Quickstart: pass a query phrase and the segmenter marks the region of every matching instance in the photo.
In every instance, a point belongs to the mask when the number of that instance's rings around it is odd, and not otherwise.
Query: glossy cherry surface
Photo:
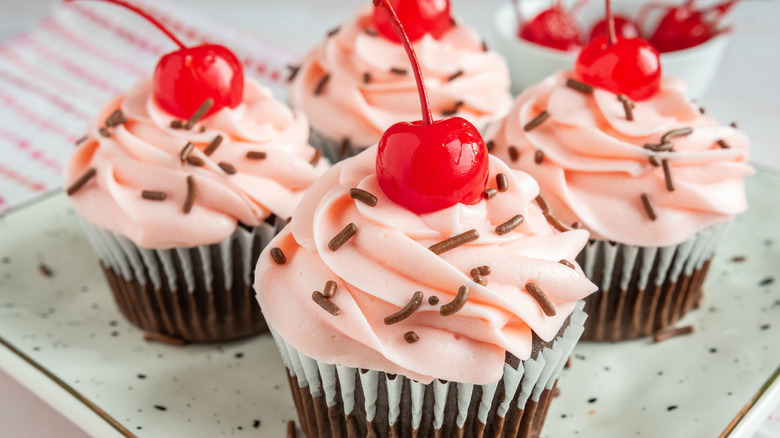
[[[122,0],[99,0],[121,6],[134,12],[149,21],[179,46],[179,50],[164,55],[157,64],[154,74],[154,96],[162,108],[174,116],[185,120],[191,117],[207,98],[211,97],[215,102],[205,116],[207,116],[225,107],[235,108],[242,101],[244,81],[243,65],[232,52],[223,46],[211,44],[187,47],[160,22],[136,6]]]
[[[696,9],[692,0],[680,6],[668,8],[648,41],[661,52],[667,52],[685,49],[701,44],[723,31],[718,26],[726,13],[736,4],[737,0],[731,0],[703,9]]]
[[[543,11],[519,29],[518,36],[523,39],[540,45],[565,51],[576,50],[580,47],[580,36],[581,32],[577,23],[573,16],[557,3],[553,7]]]
[[[635,38],[640,36],[640,32],[636,23],[631,18],[616,14],[613,16],[614,22],[616,37]],[[608,20],[605,18],[595,24],[591,30],[588,41],[592,41],[602,36],[607,36],[608,32]]]
[[[389,0],[402,24],[409,40],[413,42],[418,40],[428,33],[438,40],[452,25],[449,0]],[[393,42],[402,43],[387,16],[381,8],[374,8],[373,20],[379,34]]]
[[[421,103],[422,121],[396,123],[386,130],[379,142],[376,163],[377,182],[387,198],[417,214],[431,213],[460,203],[475,204],[481,200],[488,178],[488,153],[484,141],[476,128],[468,121],[459,117],[454,117],[434,122],[432,117],[419,63],[408,39],[404,33],[403,26],[395,14],[389,0],[374,0],[374,5],[384,10],[402,42],[412,65]]]

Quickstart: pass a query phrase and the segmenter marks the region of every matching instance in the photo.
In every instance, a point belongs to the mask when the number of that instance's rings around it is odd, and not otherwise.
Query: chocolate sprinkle
[[[668,142],[663,142],[659,144],[646,144],[643,146],[646,150],[647,149],[651,150],[655,152],[661,152],[670,151],[672,150],[674,146],[672,143]]]
[[[565,259],[562,259],[557,262],[567,267],[572,269],[576,269],[574,265],[569,261]]]
[[[289,72],[287,79],[288,83],[294,80],[298,73],[300,69],[300,65],[287,65]]]
[[[662,163],[667,191],[674,191],[675,189],[674,183],[672,175],[671,167],[669,159],[662,159]]]
[[[226,162],[219,162],[218,165],[224,172],[230,175],[232,175],[236,173],[237,172],[235,167],[231,164]]]
[[[436,296],[431,296],[428,298],[428,302],[430,305],[434,305],[438,304],[439,300],[440,299]]]
[[[563,232],[567,231],[571,231],[573,228],[562,222],[553,212],[549,204],[546,200],[541,193],[537,196],[536,201],[542,210],[542,212],[548,223],[559,231]]]
[[[399,311],[388,316],[384,318],[384,323],[387,325],[391,325],[402,321],[409,317],[419,308],[422,303],[423,297],[423,292],[417,290],[413,295],[409,302]]]
[[[629,122],[634,120],[633,113],[633,109],[635,105],[633,101],[623,94],[619,94],[617,97],[620,102],[622,103],[626,118]]]
[[[546,109],[538,115],[524,126],[523,131],[528,132],[532,130],[540,125],[549,118],[550,114]]]
[[[326,298],[330,299],[334,296],[337,289],[337,285],[335,281],[329,280],[328,280],[325,285],[322,295]]]
[[[154,405],[154,408],[161,411],[167,411],[167,407],[160,405]]]
[[[486,276],[490,275],[492,271],[490,267],[486,265],[484,265],[476,268],[474,268],[470,271],[470,275],[473,276],[477,275]]]
[[[174,119],[173,121],[172,119],[169,125],[171,129],[182,129],[184,126],[184,121],[182,120]]]
[[[80,189],[92,178],[96,175],[96,168],[90,168],[72,184],[67,188],[66,193],[69,197]]]
[[[682,136],[686,136],[692,133],[693,129],[689,127],[681,128],[672,130],[664,134],[661,138],[660,144],[666,143],[673,138]]]
[[[342,229],[339,233],[330,240],[328,244],[328,248],[332,251],[336,251],[345,243],[354,236],[357,231],[357,227],[354,223],[350,223]]]
[[[488,152],[491,152],[495,145],[495,144],[494,140],[488,140],[486,144],[486,148]]]
[[[184,129],[190,129],[205,116],[214,104],[214,100],[210,97],[207,97],[201,105],[184,125]]]
[[[316,86],[314,92],[314,96],[319,95],[324,91],[325,87],[328,82],[330,78],[330,74],[325,74],[319,81]]]
[[[409,331],[404,334],[404,338],[406,342],[411,344],[416,342],[420,339],[418,335],[413,331]]]
[[[455,101],[453,108],[448,110],[442,111],[442,115],[445,116],[450,116],[455,115],[459,111],[460,107],[464,105],[464,101],[457,101],[456,103]]]
[[[267,156],[266,152],[260,151],[248,151],[245,155],[247,159],[260,160],[266,159],[268,157]]]
[[[313,301],[321,307],[332,315],[337,316],[342,312],[339,307],[329,299],[324,296],[323,294],[318,291],[314,291],[312,294]]]
[[[291,420],[287,422],[287,438],[296,438],[296,431],[295,422]]]
[[[511,161],[514,162],[518,160],[520,155],[516,147],[514,146],[509,146],[508,149],[509,156]]]
[[[48,277],[52,277],[53,273],[49,267],[43,263],[40,263],[38,266],[39,271],[43,276]]]
[[[582,227],[582,223],[578,221],[574,221],[570,226],[571,228],[576,229],[581,229]]]
[[[210,156],[220,145],[223,139],[222,135],[217,135],[210,143],[204,151],[205,156]]]
[[[428,249],[438,256],[443,253],[456,248],[462,245],[476,240],[479,238],[479,234],[475,228],[470,230],[456,235],[430,246]]]
[[[661,163],[655,155],[650,155],[648,158],[650,164],[655,167],[658,167],[662,165]]]
[[[390,72],[394,74],[402,75],[406,75],[407,74],[407,70],[405,68],[393,67],[391,69],[390,67]]]
[[[182,149],[180,152],[180,159],[182,162],[186,161],[186,160],[190,153],[194,148],[194,144],[192,142],[188,142]]]
[[[528,292],[537,302],[542,310],[548,317],[555,316],[557,312],[554,306],[547,296],[543,291],[537,284],[532,282],[528,282],[525,287]]]
[[[459,70],[447,77],[447,81],[450,82],[451,82],[464,74],[464,72],[461,68],[461,70]]]
[[[737,122],[734,121],[730,123],[730,126],[735,129],[739,128],[738,127],[738,126]]]
[[[159,191],[143,190],[141,193],[141,197],[144,199],[158,201],[162,201],[166,199],[167,198],[167,194]]]
[[[331,37],[338,33],[340,30],[340,26],[338,26],[334,28],[327,32],[327,37]]]
[[[350,188],[349,193],[351,198],[360,201],[369,206],[373,207],[377,205],[378,200],[375,196],[368,192],[364,190],[357,188]]]
[[[315,151],[309,162],[312,166],[316,166],[319,162],[322,156],[322,151],[319,149],[315,149]]]
[[[281,249],[282,248],[275,247],[270,250],[270,255],[272,259],[277,265],[281,265],[285,264],[287,260],[286,257]]]
[[[88,135],[85,135],[83,136],[77,140],[76,141],[74,144],[77,146],[83,143],[89,139]]]
[[[111,137],[111,134],[107,128],[103,127],[102,127],[98,130],[100,134],[100,135],[104,137],[109,138]]]
[[[187,191],[185,201],[183,207],[183,211],[186,215],[190,212],[194,203],[196,191],[196,185],[195,180],[193,175],[188,175],[186,179],[187,185]]]
[[[202,125],[201,127],[200,125],[199,132],[202,133],[206,132],[207,129],[206,126]]]
[[[537,164],[541,164],[544,159],[544,152],[541,150],[536,150],[534,158],[535,163]]]
[[[520,214],[517,214],[510,219],[503,223],[495,227],[495,232],[499,235],[505,235],[519,226],[524,222],[524,216]]]
[[[657,217],[655,209],[651,199],[648,193],[642,193],[641,198],[644,208],[648,215],[651,220],[656,221]]]
[[[594,87],[588,84],[569,78],[566,82],[566,86],[578,91],[589,94],[594,92]]]
[[[484,191],[483,195],[485,199],[490,199],[494,197],[498,192],[496,189],[492,188],[488,188]]]
[[[186,159],[186,162],[191,165],[199,167],[203,166],[205,163],[205,161],[199,157],[193,155],[189,155]]]
[[[127,120],[121,110],[117,109],[109,115],[105,122],[106,127],[110,127],[109,128],[118,126],[127,122]]]
[[[344,157],[346,155],[349,148],[351,144],[351,142],[349,138],[344,138],[341,143],[341,145],[339,151],[339,155],[340,157]]]
[[[482,48],[483,52],[487,52],[489,49],[489,48],[486,41],[484,39],[482,42]]]
[[[183,346],[187,344],[185,340],[160,333],[154,332],[145,332],[143,338],[145,341],[152,342],[158,342],[163,343],[174,346]],[[168,409],[163,406],[155,405],[154,407],[159,410],[164,411]]]
[[[366,34],[373,37],[376,37],[378,34],[376,30],[372,28],[366,28],[362,31]]]
[[[508,180],[505,174],[501,173],[500,173],[496,175],[497,190],[500,192],[506,192],[508,189]]]
[[[676,328],[668,328],[657,331],[653,334],[653,342],[661,342],[681,335],[690,334],[694,332],[694,327],[690,325],[682,327]]]
[[[481,275],[474,275],[473,274],[472,279],[474,282],[483,286],[487,286],[488,283],[487,278]]]
[[[363,83],[365,84],[369,84],[371,81],[371,76],[370,72],[365,72],[363,75]]]
[[[725,140],[721,139],[720,138],[717,142],[718,146],[719,146],[724,149],[730,149],[731,147]]]
[[[449,316],[457,312],[463,308],[468,298],[469,294],[469,289],[467,285],[462,285],[459,289],[456,297],[451,302],[441,306],[439,311],[440,311],[441,316]]]

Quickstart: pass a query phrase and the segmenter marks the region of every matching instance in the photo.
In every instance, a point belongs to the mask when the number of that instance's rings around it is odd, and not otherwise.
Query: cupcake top
[[[302,110],[309,118],[314,129],[337,141],[348,140],[351,144],[365,147],[376,143],[386,128],[396,122],[419,119],[418,91],[402,45],[388,40],[377,34],[372,21],[372,5],[366,5],[358,10],[355,18],[331,34],[305,57],[290,86],[290,99],[293,106]],[[506,63],[500,55],[486,50],[482,41],[472,29],[457,23],[436,40],[429,33],[413,44],[424,74],[432,109],[435,116],[456,114],[481,127],[505,114],[511,106],[510,82]]]
[[[589,238],[584,229],[559,233],[549,224],[537,202],[538,186],[526,173],[512,171],[498,159],[490,157],[488,192],[495,195],[472,205],[459,204],[433,213],[417,215],[387,199],[379,188],[375,171],[376,150],[375,146],[350,159],[340,162],[313,184],[293,216],[292,222],[267,246],[258,263],[255,287],[264,316],[278,333],[297,350],[321,362],[400,374],[427,384],[435,378],[475,384],[495,383],[502,375],[507,352],[523,360],[530,357],[535,335],[546,342],[554,339],[579,300],[596,290],[573,260]],[[506,179],[506,190],[497,192],[497,177]],[[451,236],[466,241],[451,246]]]
[[[177,120],[161,108],[154,97],[152,79],[146,79],[105,107],[90,126],[87,136],[65,167],[64,182],[76,210],[90,222],[128,238],[141,247],[156,248],[186,247],[217,243],[229,237],[239,223],[249,226],[257,226],[274,215],[280,218],[290,217],[303,193],[328,166],[307,142],[309,130],[305,117],[275,100],[269,90],[250,80],[245,81],[242,103],[234,108],[224,108],[186,129],[186,121]]]
[[[492,139],[492,153],[506,161],[511,167],[529,172],[538,182],[543,193],[558,216],[567,223],[580,222],[595,238],[642,246],[666,246],[679,244],[706,227],[725,222],[747,208],[743,178],[753,172],[747,161],[748,137],[733,127],[720,125],[686,98],[686,86],[681,80],[669,77],[662,78],[660,90],[647,100],[636,103],[607,91],[570,81],[571,73],[561,71],[526,90],[517,98],[509,115],[486,135]]]

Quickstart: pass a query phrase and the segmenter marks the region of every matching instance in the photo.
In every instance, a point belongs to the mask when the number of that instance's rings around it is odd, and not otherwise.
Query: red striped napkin
[[[0,214],[62,186],[60,174],[63,164],[73,151],[74,144],[83,134],[89,121],[106,102],[127,90],[138,80],[151,74],[158,59],[177,47],[147,22],[134,14],[113,5],[90,2],[58,3],[36,27],[13,38],[0,45]],[[148,0],[133,1],[164,23],[187,44],[194,45],[209,42],[222,44],[234,51],[245,64],[245,73],[271,88],[278,97],[284,98],[285,66],[296,61],[296,56],[255,36],[174,5]]]

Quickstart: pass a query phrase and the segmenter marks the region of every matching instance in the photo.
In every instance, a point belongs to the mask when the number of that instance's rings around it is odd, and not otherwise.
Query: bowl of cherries
[[[682,78],[689,86],[689,97],[699,100],[713,80],[723,56],[732,29],[723,22],[738,0],[664,0],[658,1],[616,0],[613,5],[614,26],[617,36],[644,38],[659,52],[663,74]],[[510,0],[497,10],[494,19],[496,49],[506,57],[510,69],[513,91],[518,92],[560,69],[572,69],[580,50],[589,42],[607,33],[608,27],[602,2],[582,0]]]

